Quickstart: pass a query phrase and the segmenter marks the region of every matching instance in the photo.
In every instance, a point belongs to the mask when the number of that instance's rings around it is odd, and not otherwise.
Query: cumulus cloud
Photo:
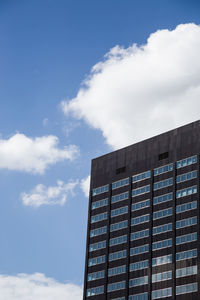
[[[65,203],[69,194],[74,194],[74,190],[78,183],[78,181],[70,182],[66,183],[62,182],[64,181],[58,180],[56,186],[48,186],[48,187],[42,184],[39,184],[28,193],[22,193],[21,196],[22,201],[25,206],[29,206],[38,207],[42,205],[58,205],[63,206]]]
[[[56,299],[63,300],[82,300],[82,287],[69,283],[61,283],[52,278],[47,278],[44,274],[40,273],[30,274],[19,274],[15,276],[0,275],[0,300],[58,300]]]
[[[92,127],[101,130],[108,144],[115,148],[119,148],[152,136],[181,125],[199,119],[200,105],[200,62],[199,58],[200,48],[200,26],[193,24],[183,24],[178,26],[173,30],[160,30],[150,35],[145,45],[138,45],[134,44],[127,48],[117,46],[111,49],[105,56],[104,60],[98,63],[93,67],[89,76],[75,97],[69,101],[63,101],[61,105],[63,112],[67,114],[72,112],[76,118],[83,119]]]
[[[86,198],[87,197],[88,199],[89,195],[90,181],[90,174],[89,176],[81,180],[81,188]]]
[[[78,148],[74,145],[67,146],[62,149],[58,148],[58,143],[59,141],[57,137],[52,135],[48,136],[38,137],[33,138],[25,136],[26,135],[18,133],[7,139],[0,139],[0,168],[3,169],[22,171],[33,173],[38,173],[42,174],[49,166],[56,163],[60,161],[68,160],[72,160],[76,157],[79,152]]]

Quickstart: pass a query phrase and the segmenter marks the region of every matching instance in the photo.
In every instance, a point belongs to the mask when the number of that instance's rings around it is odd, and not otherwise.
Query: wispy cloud
[[[139,46],[134,44],[128,48],[117,46],[110,50],[106,55],[104,60],[93,67],[90,75],[83,85],[80,89],[76,97],[70,101],[63,101],[61,105],[65,114],[72,112],[76,118],[82,118],[91,126],[101,130],[108,143],[114,148],[118,148],[132,143],[173,128],[194,120],[199,119],[200,101],[200,62],[199,58],[200,48],[200,26],[193,24],[184,24],[171,31],[169,30],[160,30],[150,35],[145,45]]]
[[[79,153],[77,146],[73,145],[66,146],[62,149],[58,148],[58,143],[59,141],[57,137],[52,135],[32,138],[28,137],[23,134],[18,133],[7,139],[0,139],[0,168],[5,169],[21,171],[32,173],[38,173],[42,174],[49,166],[54,164],[60,161],[69,160],[74,160]]]
[[[28,193],[22,193],[21,195],[21,199],[24,205],[27,206],[38,207],[42,205],[58,205],[63,206],[65,203],[69,194],[73,195],[74,194],[74,190],[78,183],[78,181],[71,182],[65,183],[63,181],[57,180],[57,185],[53,186],[46,186],[42,184],[39,184],[35,187]]]
[[[53,300],[57,299],[62,300],[82,300],[82,287],[75,285],[71,283],[61,283],[52,278],[47,278],[44,274],[40,273],[30,274],[19,274],[15,276],[4,275],[0,275],[0,300]]]
[[[88,199],[89,195],[90,181],[90,175],[86,177],[87,178],[82,179],[80,185],[83,192],[86,198],[87,197]]]

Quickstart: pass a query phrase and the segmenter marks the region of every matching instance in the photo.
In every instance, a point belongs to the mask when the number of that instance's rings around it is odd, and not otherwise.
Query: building
[[[84,292],[83,299],[108,300],[150,300],[164,298],[168,300],[191,300],[200,299],[200,217],[199,186],[200,120],[190,124],[165,133],[127,147],[97,158],[92,161],[87,240]]]

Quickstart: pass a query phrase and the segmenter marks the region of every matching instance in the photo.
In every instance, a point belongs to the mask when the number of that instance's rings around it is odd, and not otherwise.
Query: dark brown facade
[[[84,291],[83,299],[108,300],[150,300],[162,298],[172,300],[189,300],[200,299],[200,262],[199,173],[200,138],[200,120],[190,124],[149,139],[97,158],[92,161],[86,256]]]

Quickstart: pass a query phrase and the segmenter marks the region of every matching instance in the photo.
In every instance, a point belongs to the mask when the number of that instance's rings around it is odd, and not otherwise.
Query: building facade
[[[92,161],[87,240],[85,270],[84,293],[83,299],[108,300],[150,300],[164,298],[168,300],[189,300],[200,299],[200,209],[199,194],[200,120],[187,125],[97,158]]]

